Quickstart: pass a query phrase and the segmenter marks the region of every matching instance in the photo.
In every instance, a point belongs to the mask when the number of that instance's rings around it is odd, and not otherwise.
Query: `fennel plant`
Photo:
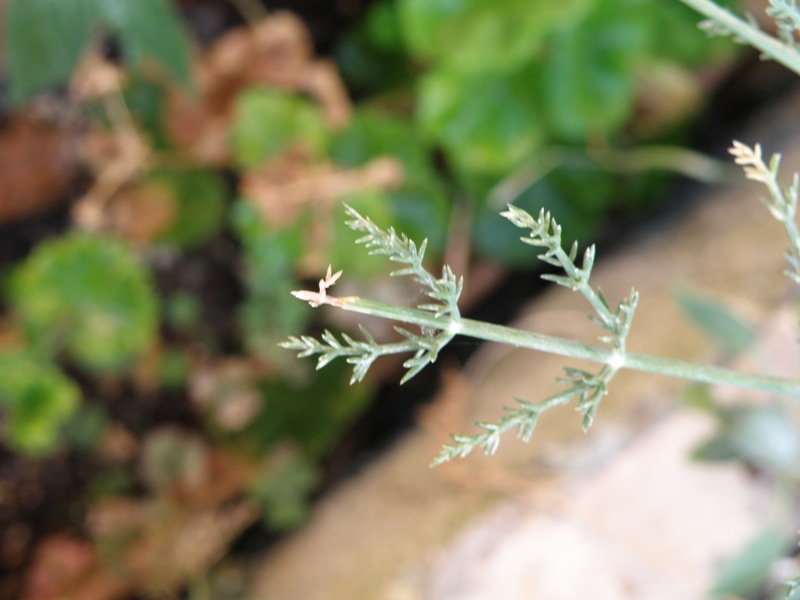
[[[351,384],[362,380],[375,359],[388,354],[411,353],[401,384],[416,375],[424,366],[435,361],[441,349],[458,334],[599,363],[597,372],[567,367],[559,381],[564,387],[560,392],[536,402],[520,400],[498,421],[476,423],[481,431],[473,435],[452,435],[452,442],[442,448],[433,465],[467,455],[477,448],[493,454],[503,433],[514,429],[520,439],[529,440],[542,412],[575,400],[586,430],[592,423],[613,376],[622,368],[676,377],[698,382],[730,385],[800,397],[800,380],[789,380],[628,351],[625,342],[639,298],[635,290],[613,306],[601,291],[589,285],[596,247],[587,247],[579,262],[577,241],[567,250],[563,249],[561,228],[544,208],[536,217],[512,205],[502,215],[518,227],[527,231],[520,241],[541,249],[539,259],[561,271],[557,274],[544,274],[543,278],[582,294],[594,312],[589,318],[600,327],[599,346],[464,318],[459,314],[458,301],[464,282],[446,265],[438,277],[423,266],[426,243],[418,244],[392,228],[385,230],[346,205],[347,226],[363,235],[358,241],[372,254],[385,255],[389,261],[402,265],[391,276],[411,276],[421,286],[429,300],[414,309],[352,296],[334,297],[327,292],[342,274],[329,268],[317,291],[297,291],[292,294],[314,307],[325,304],[358,313],[375,316],[418,327],[420,334],[399,326],[394,327],[405,339],[394,343],[378,343],[363,326],[361,341],[343,333],[339,339],[328,330],[318,339],[309,336],[291,337],[280,345],[298,352],[299,357],[317,356],[317,369],[340,357],[354,366]],[[752,19],[742,20],[708,0],[680,0],[710,19],[700,25],[712,34],[726,34],[751,45],[800,74],[800,50],[794,36],[800,29],[800,12],[794,0],[771,0],[767,12],[777,23],[778,38],[761,31]],[[773,216],[784,225],[789,241],[787,275],[800,285],[800,235],[796,222],[799,182],[798,174],[785,189],[778,182],[779,155],[774,155],[767,165],[762,158],[761,148],[734,142],[730,152],[747,177],[765,184],[770,196],[763,201]]]

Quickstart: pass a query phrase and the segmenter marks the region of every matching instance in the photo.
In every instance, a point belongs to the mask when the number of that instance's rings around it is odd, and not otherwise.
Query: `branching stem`
[[[738,38],[760,51],[765,55],[782,64],[800,75],[800,56],[792,47],[781,40],[767,34],[755,27],[750,23],[736,16],[729,11],[720,7],[710,0],[681,0],[682,2],[731,32]]]
[[[520,238],[522,242],[541,249],[539,260],[563,270],[563,274],[545,273],[542,278],[583,294],[596,313],[588,318],[607,332],[599,337],[604,347],[461,317],[457,302],[464,283],[448,266],[443,267],[441,277],[435,277],[422,266],[426,242],[419,245],[393,229],[384,230],[348,206],[348,227],[365,235],[357,240],[373,254],[385,255],[390,261],[407,265],[391,273],[396,276],[412,276],[424,289],[431,301],[409,308],[353,296],[340,297],[330,296],[328,290],[342,274],[329,268],[317,291],[302,290],[291,293],[312,306],[330,305],[344,310],[414,325],[420,328],[421,335],[395,326],[406,339],[404,343],[380,344],[362,327],[363,341],[344,334],[339,338],[326,330],[320,341],[310,336],[291,337],[280,346],[298,352],[299,357],[316,356],[318,369],[339,357],[354,366],[351,384],[361,380],[377,357],[402,352],[414,352],[403,364],[407,371],[400,383],[409,380],[428,364],[435,362],[440,351],[457,335],[461,335],[603,364],[597,374],[573,367],[564,367],[565,376],[556,379],[565,389],[537,403],[517,399],[518,407],[506,408],[507,414],[496,423],[476,423],[482,432],[475,435],[452,435],[452,443],[443,447],[434,464],[465,456],[480,446],[489,454],[495,451],[504,432],[516,428],[518,437],[528,441],[542,412],[574,400],[583,418],[584,431],[590,427],[612,379],[618,370],[625,368],[705,383],[724,384],[796,396],[800,396],[800,382],[740,372],[710,365],[700,365],[674,359],[626,352],[626,339],[638,301],[638,293],[633,289],[613,310],[602,291],[588,285],[596,255],[594,245],[585,249],[580,266],[576,263],[578,244],[574,242],[568,252],[563,249],[561,226],[543,209],[537,217],[511,204],[501,215],[528,234]],[[779,158],[774,158],[770,169],[761,161],[760,152],[738,144],[732,151],[750,178],[765,181],[776,178]],[[796,176],[793,186],[767,206],[781,221],[793,221],[800,184]],[[800,272],[800,261],[790,254],[790,261],[795,273]]]
[[[622,357],[614,349],[495,324],[463,318],[456,322],[444,317],[436,317],[427,311],[393,305],[357,297],[327,297],[330,303],[345,310],[441,330],[483,340],[503,343],[516,347],[529,349],[631,369],[711,384],[728,385],[796,396],[800,396],[800,381],[746,373],[711,365],[701,365],[679,360],[638,353],[628,352]]]

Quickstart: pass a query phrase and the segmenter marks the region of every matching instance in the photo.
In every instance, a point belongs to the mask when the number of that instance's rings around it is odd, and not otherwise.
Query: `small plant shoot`
[[[299,357],[317,356],[318,370],[339,357],[354,366],[351,384],[361,381],[374,361],[383,355],[409,353],[413,355],[403,364],[407,370],[400,383],[407,382],[428,364],[434,362],[442,348],[458,334],[600,363],[602,367],[595,373],[567,366],[558,382],[564,385],[563,391],[537,402],[518,400],[497,423],[482,422],[477,424],[482,431],[475,435],[453,435],[451,444],[445,446],[434,460],[435,464],[466,456],[478,447],[490,454],[495,452],[504,433],[513,429],[524,442],[530,440],[541,413],[575,400],[586,430],[590,427],[611,380],[620,368],[625,368],[672,376],[700,382],[724,384],[800,396],[800,381],[750,374],[713,366],[630,352],[625,343],[639,298],[634,289],[613,308],[600,289],[592,288],[589,282],[595,259],[595,246],[587,247],[578,265],[578,243],[573,243],[567,252],[562,246],[562,229],[544,209],[535,217],[511,204],[502,215],[519,228],[529,230],[520,241],[542,249],[539,259],[562,270],[560,274],[543,274],[543,278],[582,294],[595,312],[589,318],[603,330],[598,339],[602,345],[594,345],[464,318],[460,314],[457,304],[464,282],[446,265],[438,278],[423,266],[426,242],[419,244],[391,228],[384,230],[349,206],[345,207],[350,228],[365,235],[356,241],[370,251],[404,266],[392,272],[391,276],[411,276],[422,288],[430,300],[412,309],[353,296],[335,297],[328,291],[343,274],[329,269],[316,291],[294,291],[293,295],[315,307],[328,305],[350,311],[389,319],[421,328],[418,334],[398,325],[394,328],[406,339],[393,343],[380,343],[362,326],[362,341],[343,333],[340,339],[326,329],[320,340],[310,336],[291,337],[280,346],[298,352]],[[747,156],[748,174],[770,172],[759,168],[755,150],[750,156],[739,143],[733,147],[741,162]],[[792,205],[790,200],[782,201],[775,206]],[[781,209],[780,216],[793,211],[787,208]],[[790,253],[790,264],[795,267],[794,257]]]

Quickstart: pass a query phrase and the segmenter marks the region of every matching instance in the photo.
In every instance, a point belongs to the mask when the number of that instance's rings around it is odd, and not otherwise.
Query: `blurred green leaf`
[[[372,95],[401,84],[411,79],[411,70],[407,58],[399,52],[392,53],[383,51],[374,47],[364,31],[356,30],[344,35],[338,42],[335,51],[335,58],[348,89],[358,95]]]
[[[734,53],[737,45],[727,36],[710,36],[697,26],[702,19],[696,11],[681,2],[661,2],[657,0],[649,0],[652,5],[650,10],[651,22],[650,31],[652,54],[686,67],[696,67],[720,58],[726,58]],[[715,0],[715,4],[738,12],[739,2],[735,0]],[[681,35],[674,35],[679,30]]]
[[[413,76],[412,68],[404,47],[399,19],[397,2],[393,0],[378,0],[370,4],[364,18],[351,30],[338,39],[335,51],[337,64],[342,75],[350,90],[359,93],[373,94],[411,80]]]
[[[782,600],[800,600],[800,576],[794,579],[784,583],[787,587],[784,594],[780,595],[776,595],[776,600],[779,598]]]
[[[127,62],[136,67],[146,65],[148,60],[153,60],[166,68],[168,74],[186,87],[190,87],[192,82],[191,67],[188,48],[188,39],[177,14],[168,0],[98,0],[97,9],[119,39]]]
[[[5,34],[11,102],[19,103],[46,87],[67,82],[84,52],[92,41],[94,33],[105,27],[117,35],[127,62],[138,66],[151,59],[166,68],[168,74],[187,87],[191,85],[191,69],[189,59],[187,36],[177,15],[168,0],[9,0],[5,20]]]
[[[368,385],[350,386],[351,367],[343,361],[336,361],[322,370],[314,372],[314,376],[299,385],[277,379],[263,382],[262,389],[265,405],[261,413],[244,432],[248,439],[259,441],[257,451],[262,453],[278,443],[295,443],[305,456],[313,461],[320,460],[341,437],[372,396]]]
[[[362,165],[375,158],[382,156],[391,156],[401,163],[404,173],[403,183],[399,188],[377,194],[389,200],[392,217],[391,225],[415,239],[429,239],[429,252],[438,253],[444,248],[449,216],[449,201],[443,184],[439,176],[433,169],[430,157],[414,124],[403,118],[370,111],[358,110],[354,115],[348,126],[334,135],[330,148],[331,158],[338,164],[353,167]],[[345,200],[350,204],[359,203],[351,197]],[[364,212],[371,214],[371,207],[363,206]]]
[[[0,409],[2,413],[4,440],[11,448],[36,455],[47,454],[55,449],[59,440],[61,428],[78,407],[81,394],[77,386],[56,367],[50,363],[19,354],[0,354]]]
[[[683,399],[686,405],[692,408],[715,415],[717,414],[718,406],[713,397],[709,386],[705,384],[691,383],[684,388]]]
[[[93,479],[89,484],[85,494],[88,499],[95,500],[127,494],[133,493],[137,486],[129,469],[121,466],[114,466],[103,470],[95,474]]]
[[[591,0],[499,0],[490,3],[483,0],[401,0],[399,13],[405,39],[412,56],[467,72],[490,71],[514,69],[534,59],[548,32],[556,23],[573,18],[584,10]]]
[[[378,156],[391,156],[397,159],[403,164],[407,180],[416,182],[433,176],[431,164],[422,140],[413,123],[402,117],[381,113],[375,110],[361,109],[355,111],[351,120],[346,127],[335,133],[331,140],[330,149],[331,158],[338,164],[349,167],[359,166]]]
[[[683,311],[693,324],[727,352],[736,353],[743,351],[752,345],[755,340],[755,335],[753,329],[729,310],[719,301],[702,296],[684,288],[680,288],[673,293]]]
[[[161,490],[197,480],[207,466],[207,444],[198,434],[174,427],[167,426],[149,432],[143,443],[140,466],[142,478],[152,490]]]
[[[196,326],[201,314],[201,307],[199,298],[189,292],[178,290],[170,295],[167,300],[164,308],[165,318],[168,325],[177,330],[188,330]]]
[[[127,245],[113,238],[82,233],[71,233],[63,237],[42,243],[15,271],[10,282],[10,300],[32,346],[46,356],[53,356],[63,351],[84,367],[102,371],[119,371],[152,343],[157,334],[158,318],[157,299],[147,271]]]
[[[412,239],[419,240],[428,239],[427,251],[429,256],[441,256],[447,242],[450,213],[452,206],[444,188],[438,181],[420,182],[416,185],[404,185],[400,189],[387,192],[396,229],[408,235]]]
[[[734,406],[732,407],[717,407],[716,412],[720,422],[718,431],[710,438],[693,451],[693,457],[702,460],[716,461],[739,460],[770,471],[794,477],[800,468],[800,434],[784,410],[776,406],[753,407],[749,406]]]
[[[123,88],[124,100],[131,114],[135,116],[137,123],[144,131],[153,148],[169,148],[171,143],[164,131],[164,106],[169,93],[167,87],[147,75],[138,71],[133,71],[128,74]]]
[[[609,134],[618,130],[632,113],[634,96],[633,75],[636,62],[646,51],[649,45],[647,12],[653,7],[640,8],[648,3],[644,0],[597,0],[590,11],[579,20],[568,20],[558,23],[552,32],[549,59],[544,63],[542,90],[544,100],[543,104],[549,128],[556,137],[574,141],[582,140],[589,136]]]
[[[403,35],[398,11],[399,11],[397,2],[386,0],[378,0],[368,7],[364,22],[368,37],[375,47],[387,52],[394,52],[403,49]]]
[[[250,496],[260,503],[266,524],[274,529],[285,530],[299,526],[307,519],[310,509],[308,498],[319,478],[318,472],[312,463],[301,454],[295,452],[278,457],[277,464],[270,464],[266,472],[256,479],[248,491]]]
[[[330,264],[338,270],[342,270],[352,276],[363,278],[386,274],[386,261],[381,257],[374,255],[369,255],[367,251],[356,245],[356,241],[364,235],[359,232],[354,231],[347,226],[342,212],[336,211],[329,227],[330,242],[326,257]],[[372,191],[352,194],[346,198],[346,203],[362,214],[369,214],[371,219],[382,227],[395,226],[399,225],[394,218],[389,195],[379,191]],[[331,292],[335,295],[335,289]]]
[[[185,351],[173,348],[166,348],[160,362],[159,369],[159,382],[162,388],[168,391],[184,389],[191,370],[191,363]]]
[[[149,173],[147,180],[168,188],[174,203],[175,216],[170,227],[159,234],[156,241],[177,244],[188,249],[203,243],[219,231],[224,221],[225,202],[227,189],[221,175],[211,171],[199,169],[186,169],[182,170],[161,170]]]
[[[8,0],[5,17],[5,44],[11,101],[18,104],[45,87],[66,82],[75,68],[98,23],[98,11],[97,0]]]
[[[773,527],[769,527],[752,540],[740,553],[727,563],[719,574],[711,593],[713,598],[745,598],[754,597],[759,593],[769,574],[769,569],[773,562],[783,554],[785,542],[780,533]]]
[[[70,448],[84,452],[88,452],[94,449],[108,422],[108,417],[100,405],[91,403],[82,403],[65,423],[62,429],[64,437]]]
[[[441,69],[429,73],[420,81],[419,92],[418,119],[425,134],[432,141],[441,145],[458,171],[502,176],[515,168],[525,159],[529,159],[545,140],[544,126],[540,113],[540,77],[536,69],[527,69],[510,74],[497,73],[467,74]]]
[[[234,123],[232,129],[232,144],[236,162],[244,169],[253,168],[263,163],[293,144],[301,144],[318,152],[322,151],[327,143],[327,131],[323,117],[316,105],[298,95],[261,88],[252,88],[242,93],[237,99]]]
[[[245,343],[250,351],[278,366],[287,373],[297,368],[297,361],[276,345],[290,335],[305,328],[311,312],[308,306],[292,297],[290,292],[300,287],[294,276],[294,265],[303,253],[303,227],[301,223],[290,224],[278,230],[271,228],[264,224],[256,208],[243,199],[235,204],[231,213],[231,223],[235,233],[242,244],[243,271],[242,275],[246,296],[238,310],[239,321]]]
[[[513,200],[513,204],[533,214],[538,214],[541,209],[550,212],[562,228],[564,243],[567,247],[575,240],[582,241],[591,239],[601,224],[602,216],[615,197],[615,177],[587,160],[578,160],[549,172],[531,185]],[[479,207],[476,213],[473,234],[474,245],[484,255],[511,264],[525,265],[537,262],[536,253],[531,251],[525,244],[520,244],[517,229],[506,219],[499,216],[501,207],[487,204]]]

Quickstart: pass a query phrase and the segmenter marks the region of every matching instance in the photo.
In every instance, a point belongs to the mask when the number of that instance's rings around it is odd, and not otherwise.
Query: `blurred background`
[[[0,93],[0,599],[248,598],[248,558],[303,527],[316,499],[386,448],[437,390],[441,374],[433,367],[399,390],[400,363],[387,358],[363,384],[349,387],[349,365],[334,363],[320,371],[276,345],[288,336],[329,329],[359,334],[348,316],[311,309],[288,292],[315,286],[329,264],[345,273],[335,292],[413,304],[418,298],[413,285],[387,277],[387,265],[360,252],[343,222],[342,202],[418,240],[428,238],[428,263],[436,270],[444,261],[465,277],[464,314],[503,323],[537,288],[537,260],[499,213],[509,201],[536,213],[543,206],[561,222],[567,238],[614,247],[656,216],[682,208],[664,194],[684,179],[721,182],[729,172],[723,156],[731,126],[789,86],[793,77],[724,38],[711,38],[696,28],[698,17],[678,1],[654,0],[185,0],[7,0],[0,4],[3,36]],[[477,346],[469,343],[450,348],[443,362],[460,365]],[[368,324],[379,341],[395,335],[388,324]]]

